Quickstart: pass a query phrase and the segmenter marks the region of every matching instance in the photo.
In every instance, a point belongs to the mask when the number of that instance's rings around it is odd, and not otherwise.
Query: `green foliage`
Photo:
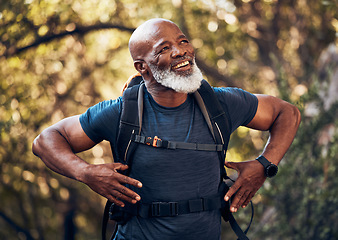
[[[308,93],[303,96],[301,100],[303,104],[302,112],[303,118],[302,123],[295,140],[280,167],[280,174],[261,190],[263,198],[262,202],[269,203],[264,207],[263,211],[267,212],[271,210],[275,213],[263,221],[264,214],[260,223],[265,225],[257,236],[271,236],[271,239],[336,239],[338,236],[338,227],[337,223],[338,215],[336,211],[337,203],[337,189],[338,141],[337,121],[338,117],[338,102],[332,103],[329,107],[325,107],[325,103],[330,97],[329,90],[326,85],[332,86],[337,83],[337,79],[332,74],[328,74],[319,80],[315,75],[313,84]],[[338,66],[334,59],[330,59],[322,68],[327,73],[338,72]],[[327,49],[324,53],[328,56],[330,56]],[[280,231],[281,227],[285,231]]]
[[[96,195],[87,187],[49,171],[41,161],[31,153],[31,142],[43,129],[65,117],[82,113],[90,106],[104,99],[116,98],[125,80],[135,72],[127,47],[129,37],[134,28],[147,19],[155,17],[167,18],[176,22],[189,37],[196,50],[198,64],[208,80],[216,86],[237,86],[253,92],[270,94],[295,103],[303,112],[303,121],[296,139],[280,168],[280,174],[272,182],[267,182],[255,198],[256,216],[249,236],[253,239],[337,239],[338,219],[335,211],[337,191],[337,103],[326,109],[322,94],[328,87],[336,69],[335,60],[327,61],[330,66],[320,70],[318,65],[320,55],[334,40],[338,30],[337,9],[334,1],[305,0],[301,1],[251,0],[218,1],[210,0],[135,1],[123,0],[40,0],[11,0],[0,2],[0,196],[1,202],[0,213],[0,239],[61,239],[71,235],[71,231],[63,226],[76,226],[76,239],[98,239],[104,199]],[[268,134],[241,128],[233,134],[228,159],[238,161],[255,158],[262,149]],[[109,145],[104,143],[80,155],[88,161],[95,164],[112,161]],[[236,214],[243,227],[248,221],[248,210]],[[224,238],[233,235],[225,224]],[[316,114],[305,114],[314,105]]]
[[[275,187],[271,189],[265,189],[263,194],[266,201],[270,201],[271,205],[275,207],[277,220],[265,224],[269,226],[263,235],[274,235],[276,239],[285,239],[284,236],[294,236],[289,239],[336,239],[338,235],[337,221],[338,217],[336,210],[337,202],[337,173],[338,155],[337,148],[338,144],[337,140],[338,134],[333,124],[337,125],[338,106],[336,103],[328,112],[324,112],[314,119],[304,119],[296,140],[292,146],[281,167],[281,171],[279,175],[271,184]],[[280,232],[280,228],[285,229],[285,233]]]

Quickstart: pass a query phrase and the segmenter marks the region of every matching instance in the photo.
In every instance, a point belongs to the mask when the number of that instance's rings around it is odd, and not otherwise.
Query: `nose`
[[[173,49],[172,52],[172,56],[173,58],[177,58],[182,57],[186,55],[187,51],[183,46],[173,46],[172,49]]]

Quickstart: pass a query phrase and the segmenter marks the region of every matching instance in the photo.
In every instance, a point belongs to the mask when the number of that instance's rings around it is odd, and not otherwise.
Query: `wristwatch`
[[[269,161],[263,156],[262,155],[255,159],[258,161],[262,164],[264,168],[264,172],[265,176],[270,178],[276,175],[278,171],[278,167],[274,164]]]

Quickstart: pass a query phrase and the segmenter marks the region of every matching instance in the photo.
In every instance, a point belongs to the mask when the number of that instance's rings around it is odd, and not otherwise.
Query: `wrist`
[[[90,179],[92,174],[94,165],[83,161],[79,167],[76,173],[76,180],[81,182],[87,184],[88,179]]]

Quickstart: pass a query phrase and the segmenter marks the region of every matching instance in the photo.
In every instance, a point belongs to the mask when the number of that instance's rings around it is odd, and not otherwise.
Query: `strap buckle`
[[[162,145],[162,140],[157,136],[153,137],[155,138],[147,137],[145,143],[150,146],[157,147],[161,147]]]
[[[161,145],[162,141],[159,137],[155,136],[153,140],[153,147],[160,147],[162,144]]]
[[[175,216],[179,215],[178,214],[178,203],[176,202],[153,202],[151,205],[151,216],[156,217]]]
[[[150,146],[152,142],[152,138],[151,137],[147,137],[145,142],[146,144],[146,145]]]

